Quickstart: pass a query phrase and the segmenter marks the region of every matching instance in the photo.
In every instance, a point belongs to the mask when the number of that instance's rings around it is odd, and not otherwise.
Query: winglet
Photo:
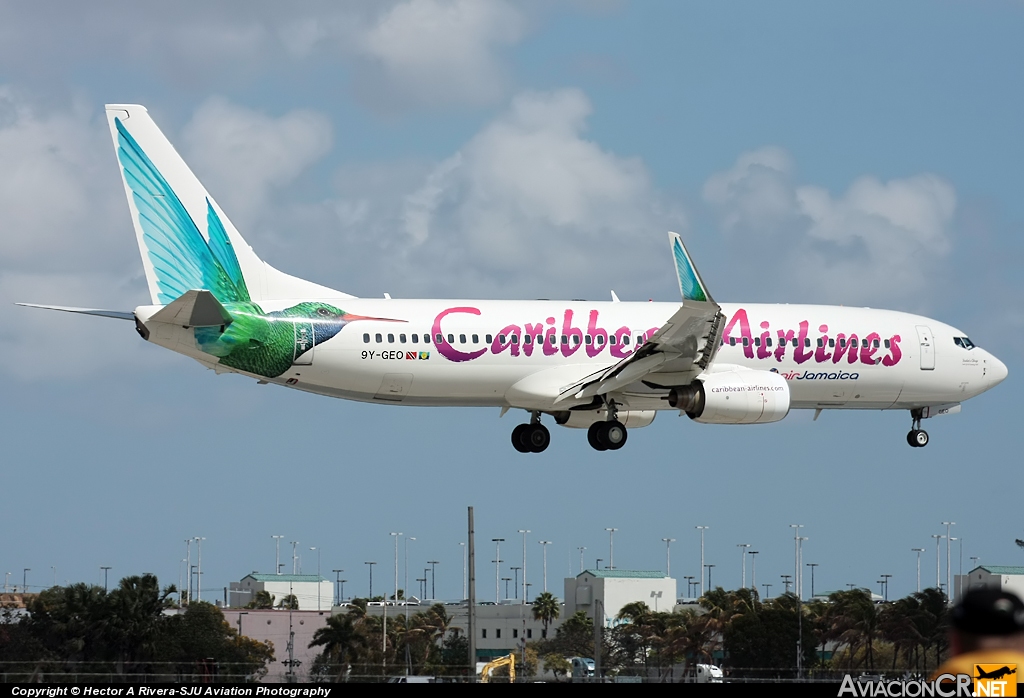
[[[714,302],[706,288],[690,257],[683,244],[680,236],[673,232],[669,232],[669,238],[681,293],[684,300]]]

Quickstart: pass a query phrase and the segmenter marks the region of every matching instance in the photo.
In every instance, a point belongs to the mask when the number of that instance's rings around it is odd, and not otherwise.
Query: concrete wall
[[[282,682],[286,681],[287,667],[282,662],[288,659],[287,649],[290,631],[294,631],[294,658],[302,663],[295,670],[296,679],[301,682],[308,681],[308,673],[316,657],[322,648],[318,647],[310,649],[309,645],[316,631],[325,626],[331,611],[246,610],[240,609],[222,609],[227,622],[244,636],[264,642],[273,642],[275,661],[268,666],[267,682]]]

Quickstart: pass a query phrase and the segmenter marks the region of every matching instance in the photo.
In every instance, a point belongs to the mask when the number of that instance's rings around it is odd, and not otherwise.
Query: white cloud
[[[721,227],[747,266],[756,266],[765,274],[814,300],[847,303],[890,301],[896,296],[906,301],[920,300],[928,285],[929,276],[951,251],[956,194],[951,184],[936,175],[926,173],[884,182],[868,175],[855,180],[842,196],[836,197],[822,187],[795,184],[793,159],[781,148],[767,147],[741,155],[732,169],[712,175],[704,185],[703,196],[719,216]]]
[[[206,187],[236,224],[253,221],[262,211],[272,190],[288,185],[307,168],[326,154],[332,145],[332,129],[329,119],[321,113],[309,110],[293,110],[277,118],[229,102],[221,97],[213,97],[203,103],[183,130],[182,137],[187,160]]]
[[[502,98],[506,92],[507,78],[497,54],[502,49],[516,44],[523,38],[526,27],[525,18],[519,10],[503,0],[408,0],[384,12],[358,40],[357,50],[367,61],[357,78],[360,91],[392,104],[420,104],[431,106],[454,104],[490,104]],[[307,26],[305,36],[312,34]]]

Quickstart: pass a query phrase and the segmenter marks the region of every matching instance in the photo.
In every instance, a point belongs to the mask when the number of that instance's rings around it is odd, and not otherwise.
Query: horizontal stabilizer
[[[88,308],[69,307],[26,303],[14,303],[20,306],[53,310],[81,314],[133,321],[136,318],[132,312],[128,312]]]
[[[231,315],[219,302],[210,291],[203,290],[189,290],[157,312],[147,322],[159,322],[178,325],[184,327],[201,327],[229,325],[232,321]]]

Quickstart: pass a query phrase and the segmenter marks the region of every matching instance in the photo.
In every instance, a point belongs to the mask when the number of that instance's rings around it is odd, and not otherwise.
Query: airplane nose
[[[997,358],[989,354],[987,365],[987,377],[992,387],[1002,382],[1008,376],[1008,370],[1005,364]]]

